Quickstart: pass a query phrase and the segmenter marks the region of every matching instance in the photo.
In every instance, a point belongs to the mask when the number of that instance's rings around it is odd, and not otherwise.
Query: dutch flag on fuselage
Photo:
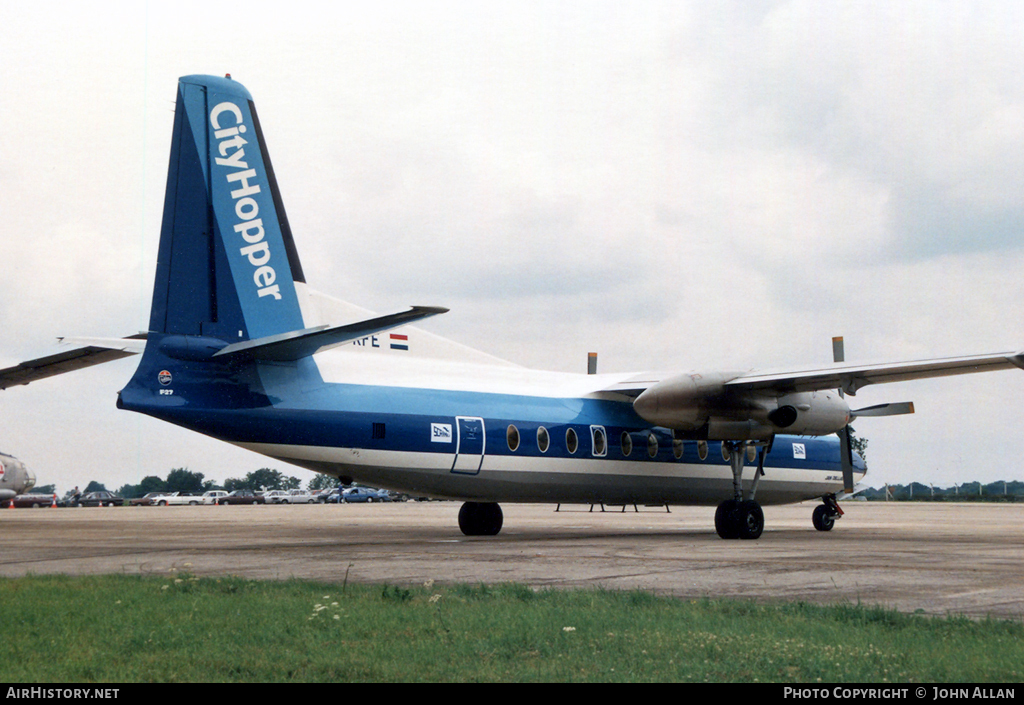
[[[390,334],[390,349],[407,351],[409,350],[408,339],[408,335],[404,334],[394,334]]]

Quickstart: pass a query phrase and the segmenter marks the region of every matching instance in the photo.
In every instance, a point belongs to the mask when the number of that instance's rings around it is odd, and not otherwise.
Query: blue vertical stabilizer
[[[179,83],[150,327],[151,332],[217,338],[229,343],[302,330],[303,323],[294,284],[304,280],[250,92],[232,79],[207,76],[186,76]]]

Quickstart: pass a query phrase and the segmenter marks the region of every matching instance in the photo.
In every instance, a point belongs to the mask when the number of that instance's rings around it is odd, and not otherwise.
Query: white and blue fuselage
[[[219,384],[205,377],[211,362],[182,361],[164,357],[154,364],[149,383],[137,398],[130,387],[121,393],[121,405],[168,420],[260,453],[316,471],[413,494],[470,501],[635,504],[716,504],[731,493],[733,475],[720,443],[678,439],[669,428],[652,427],[634,412],[631,395],[610,390],[661,377],[655,374],[573,374],[525,369],[406,325],[399,332],[369,336],[298,361],[257,363],[252,373],[235,378],[248,384],[244,402],[237,387],[223,402],[210,390]],[[843,491],[838,439],[778,435],[766,457],[756,496],[762,504],[796,502]],[[306,329],[323,323],[325,311],[335,321],[366,316],[366,312],[309,291],[299,283],[300,300],[315,303],[303,306]],[[757,462],[751,452],[744,481],[748,489],[753,482]],[[866,471],[859,456],[854,460],[858,481]],[[160,372],[170,373],[166,384],[159,384]]]

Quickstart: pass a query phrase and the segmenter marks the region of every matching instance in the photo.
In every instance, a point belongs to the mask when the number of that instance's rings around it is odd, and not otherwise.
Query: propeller
[[[852,493],[854,489],[852,451],[850,436],[851,428],[848,424],[837,432],[840,442],[840,453],[841,467],[845,493]],[[841,363],[845,361],[844,342],[843,337],[832,337],[834,363]],[[841,397],[845,396],[843,391],[840,387],[839,392]],[[856,416],[851,413],[851,420]]]
[[[902,402],[900,403],[889,403],[876,405],[857,410],[851,410],[851,420],[858,417],[877,417],[910,414],[915,413],[914,402]]]
[[[847,425],[836,433],[840,439],[841,457],[841,466],[845,492],[850,493],[854,492],[852,447],[850,435],[851,427]],[[877,417],[910,414],[914,413],[914,402],[900,402],[875,405],[850,412],[850,420],[860,417]],[[844,343],[843,337],[834,337],[832,341],[834,363],[845,362]],[[839,389],[839,395],[844,396],[843,390]]]

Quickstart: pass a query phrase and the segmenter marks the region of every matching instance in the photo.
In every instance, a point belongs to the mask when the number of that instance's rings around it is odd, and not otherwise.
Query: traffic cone
[[[56,493],[54,493],[52,499],[51,509],[52,508],[57,508],[57,497]]]

